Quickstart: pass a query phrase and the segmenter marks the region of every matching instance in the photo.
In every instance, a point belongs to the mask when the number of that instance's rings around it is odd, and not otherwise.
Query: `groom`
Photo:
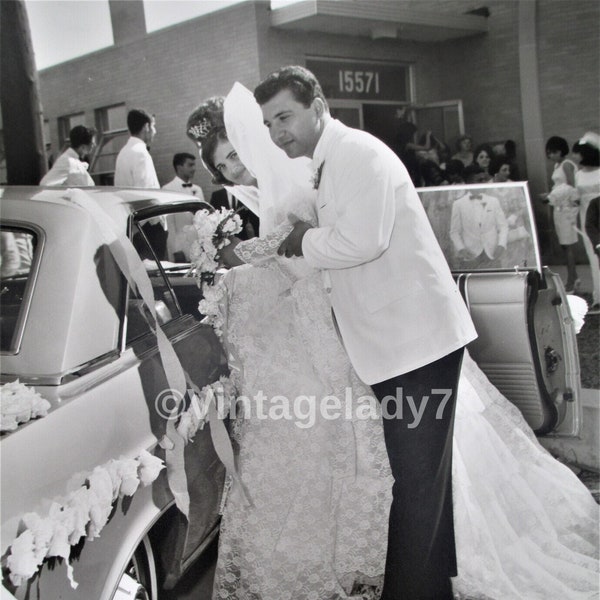
[[[312,73],[303,67],[290,66],[273,73],[256,88],[255,96],[273,141],[291,157],[312,157],[317,198],[318,228],[299,221],[278,251],[287,256],[304,256],[309,264],[327,273],[333,310],[344,345],[357,374],[370,385],[382,404],[386,445],[394,478],[383,600],[452,599],[450,577],[456,575],[456,563],[451,490],[452,440],[456,391],[464,346],[477,336],[470,318],[405,167],[391,149],[370,134],[349,128],[331,117],[321,87]]]

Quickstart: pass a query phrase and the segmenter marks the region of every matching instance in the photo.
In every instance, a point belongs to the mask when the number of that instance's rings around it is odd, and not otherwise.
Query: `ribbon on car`
[[[160,357],[170,389],[177,392],[177,399],[166,424],[166,438],[161,445],[165,451],[168,483],[178,508],[187,518],[189,514],[190,500],[185,470],[184,455],[185,441],[175,428],[175,417],[181,413],[181,407],[187,390],[196,387],[184,369],[170,341],[160,326],[154,303],[154,296],[151,282],[143,263],[133,245],[124,233],[117,230],[115,221],[107,215],[87,192],[79,189],[68,189],[64,197],[88,212],[95,221],[114,259],[130,286],[139,293],[151,317],[148,322],[157,339],[157,344]],[[210,414],[210,432],[215,451],[227,470],[235,479],[239,480],[235,466],[232,446],[224,424],[214,408],[214,414]]]

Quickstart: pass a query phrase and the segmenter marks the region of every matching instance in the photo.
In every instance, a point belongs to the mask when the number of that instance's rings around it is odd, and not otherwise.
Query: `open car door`
[[[581,422],[580,373],[575,330],[564,288],[560,277],[541,265],[533,214],[526,181],[498,184],[486,184],[421,188],[417,190],[441,246],[468,306],[479,337],[468,346],[470,354],[493,384],[513,403],[519,408],[536,434],[578,435]]]

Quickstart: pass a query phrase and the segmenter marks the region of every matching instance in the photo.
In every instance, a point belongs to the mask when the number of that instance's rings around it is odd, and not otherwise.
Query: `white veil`
[[[224,101],[224,120],[228,138],[245,166],[259,182],[260,194],[255,188],[247,186],[232,186],[231,191],[238,199],[259,216],[261,237],[269,233],[287,220],[288,214],[292,213],[302,219],[314,222],[316,214],[315,207],[316,191],[312,189],[310,159],[306,158],[291,159],[271,141],[267,127],[263,123],[262,112],[252,93],[240,83],[236,82]]]

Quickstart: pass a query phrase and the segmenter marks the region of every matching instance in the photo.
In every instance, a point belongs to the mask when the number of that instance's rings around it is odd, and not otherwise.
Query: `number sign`
[[[321,84],[326,98],[345,99],[365,99],[402,102],[409,101],[409,66],[385,63],[321,60],[308,59],[307,68],[313,72]]]

